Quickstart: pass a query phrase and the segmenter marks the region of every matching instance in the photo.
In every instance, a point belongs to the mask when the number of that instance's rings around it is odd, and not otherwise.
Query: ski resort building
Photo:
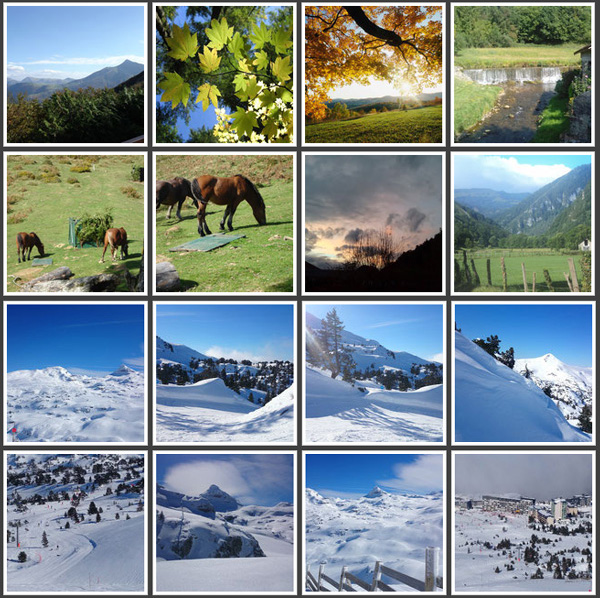
[[[567,517],[567,504],[565,500],[561,498],[553,500],[552,506],[552,510],[555,520],[558,521]]]
[[[520,497],[522,498],[495,497],[497,496],[483,495],[483,510],[490,511],[508,511],[512,513],[524,513],[529,511],[535,504],[536,500],[533,498]]]

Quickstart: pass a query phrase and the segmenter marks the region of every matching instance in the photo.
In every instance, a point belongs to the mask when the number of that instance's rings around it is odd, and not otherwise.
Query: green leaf
[[[290,33],[289,31],[278,30],[278,31],[272,33],[271,38],[271,43],[275,48],[276,52],[283,55],[286,51],[292,44]]]
[[[278,131],[278,127],[277,126],[272,118],[268,118],[263,128],[262,133],[266,136],[272,138],[274,138]]]
[[[258,84],[256,77],[249,77],[248,84],[246,89],[246,93],[250,98],[254,98],[261,92],[261,88]]]
[[[272,105],[275,101],[276,98],[275,93],[268,89],[269,88],[264,88],[260,96],[261,104],[264,106],[268,106]]]
[[[292,71],[292,67],[290,64],[290,56],[286,56],[285,58],[277,57],[274,63],[271,63],[271,68],[272,72],[282,83],[290,79],[290,75]]]
[[[249,73],[250,72],[250,68],[245,58],[243,58],[238,60],[238,69],[245,73]]]
[[[236,32],[232,39],[228,42],[228,49],[234,56],[238,60],[243,57],[243,53],[245,49],[244,41],[238,32]]]
[[[207,110],[211,101],[216,109],[218,106],[218,96],[221,96],[221,94],[217,87],[210,84],[210,83],[206,83],[198,88],[199,93],[195,103],[202,101],[202,105],[203,111]]]
[[[267,68],[269,63],[269,58],[264,50],[260,50],[260,51],[256,53],[256,57],[253,61],[253,63],[257,68],[259,70],[263,70]]]
[[[233,121],[232,126],[237,132],[240,139],[244,134],[250,137],[253,129],[258,123],[254,112],[248,112],[238,106],[236,113],[233,116]]]
[[[235,85],[235,91],[237,92],[241,91],[245,91],[246,88],[248,84],[248,81],[244,73],[239,73],[234,77],[233,81]]]
[[[211,40],[208,46],[216,50],[221,50],[233,35],[233,27],[228,27],[226,18],[222,18],[220,22],[219,22],[214,19],[211,22],[211,26],[205,30],[207,37]]]
[[[263,20],[258,28],[255,23],[253,27],[253,32],[249,36],[253,43],[254,43],[257,50],[262,48],[264,44],[270,41],[271,36],[271,32],[266,26]]]
[[[209,50],[206,45],[204,48],[204,53],[199,55],[200,64],[202,68],[205,73],[209,73],[218,69],[221,61],[221,57],[217,53],[216,49]]]
[[[189,57],[193,57],[198,50],[197,37],[197,33],[191,34],[187,23],[185,23],[183,29],[174,24],[173,27],[172,37],[168,38],[166,41],[171,50],[166,55],[178,60],[184,61]]]
[[[290,104],[293,100],[293,95],[288,89],[281,87],[279,87],[276,91],[276,93],[277,97],[281,99],[285,102]]]
[[[158,85],[159,88],[165,90],[161,97],[161,101],[166,102],[171,101],[173,109],[181,102],[186,107],[191,90],[190,85],[183,80],[179,74],[175,73],[165,73],[164,78]]]

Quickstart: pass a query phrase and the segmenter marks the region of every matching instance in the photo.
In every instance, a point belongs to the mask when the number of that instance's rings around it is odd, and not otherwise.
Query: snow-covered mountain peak
[[[124,364],[122,364],[122,365],[110,374],[110,376],[118,377],[138,374],[140,373]]]
[[[45,368],[40,372],[47,376],[58,380],[62,380],[69,381],[74,379],[74,375],[63,367],[59,366],[53,366]]]
[[[232,511],[237,509],[242,505],[236,499],[221,489],[217,485],[213,484],[205,492],[200,495],[211,503],[217,512],[228,511]]]
[[[378,498],[380,497],[389,495],[389,493],[385,491],[378,486],[376,485],[370,492],[365,495],[365,498]]]

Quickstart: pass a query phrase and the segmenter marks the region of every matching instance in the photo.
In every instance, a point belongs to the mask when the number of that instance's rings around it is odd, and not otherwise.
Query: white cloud
[[[442,363],[444,362],[444,354],[440,352],[432,355],[427,358],[430,359],[428,360],[437,362]]]
[[[390,321],[386,321],[379,323],[374,324],[364,327],[367,329],[380,328],[393,326],[398,325],[403,325],[411,323],[416,323],[422,320],[411,318],[405,318],[407,319],[402,319]]]
[[[142,356],[138,357],[136,357],[123,359],[123,363],[129,366],[143,368],[145,364],[145,358]]]
[[[107,376],[110,372],[105,370],[97,370],[85,368],[70,367],[65,368],[71,373],[77,375],[84,375],[94,377],[103,377]]]
[[[393,466],[393,470],[396,477],[391,479],[379,481],[378,483],[382,486],[401,491],[424,492],[443,490],[443,462],[442,455],[422,455],[416,460],[409,464],[399,463]]]
[[[567,166],[560,163],[560,156],[556,156],[556,164],[542,164],[536,165],[520,163],[515,157],[494,155],[474,155],[462,154],[455,158],[454,183],[454,188],[489,188],[511,192],[532,192],[568,173],[571,169]]]
[[[130,60],[134,62],[144,63],[144,57],[136,55],[121,55],[117,56],[97,57],[72,57],[68,58],[58,57],[53,57],[41,60],[20,62],[21,65],[43,65],[47,64],[62,65],[92,65],[115,66],[126,60]]]
[[[353,500],[363,497],[366,493],[357,492],[353,492],[337,490],[323,489],[319,488],[317,491],[319,494],[327,498],[337,498]]]
[[[219,358],[230,358],[239,361],[246,359],[253,362],[278,359],[284,359],[284,349],[268,344],[253,351],[220,346],[212,346],[202,352],[209,356]],[[282,348],[289,344],[291,347],[291,341],[288,343],[286,339],[282,339]]]

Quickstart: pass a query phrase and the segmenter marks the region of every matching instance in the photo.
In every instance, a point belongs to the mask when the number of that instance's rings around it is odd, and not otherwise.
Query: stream
[[[462,73],[477,83],[500,85],[504,91],[499,97],[495,107],[482,122],[460,136],[459,142],[466,143],[530,143],[535,134],[539,117],[554,94],[555,83],[561,78],[561,69],[557,67],[530,67],[532,68],[504,69],[480,69],[466,70]]]

